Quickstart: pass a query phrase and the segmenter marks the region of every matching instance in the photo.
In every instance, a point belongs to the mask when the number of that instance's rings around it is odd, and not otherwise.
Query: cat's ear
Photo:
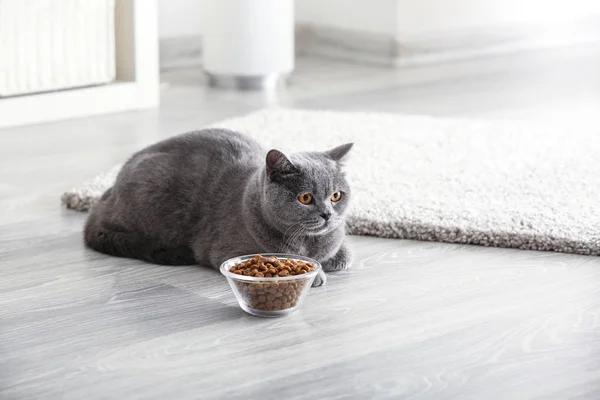
[[[270,177],[275,173],[282,174],[291,173],[295,171],[295,167],[287,157],[281,152],[274,149],[269,151],[266,157],[266,168],[267,176]]]
[[[353,147],[354,143],[346,143],[348,144],[341,145],[330,150],[325,152],[326,155],[333,160],[337,162],[343,163],[347,159],[347,155],[351,149]]]

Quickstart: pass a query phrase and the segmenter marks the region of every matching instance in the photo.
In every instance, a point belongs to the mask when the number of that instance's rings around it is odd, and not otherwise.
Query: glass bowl
[[[312,271],[302,274],[283,277],[258,277],[235,274],[230,271],[232,267],[255,257],[257,254],[240,256],[229,259],[221,264],[220,271],[227,279],[241,308],[250,314],[263,317],[277,317],[286,315],[296,310],[300,307],[314,280],[322,267],[318,261],[306,257],[289,254],[265,253],[257,253],[263,257],[275,257],[282,260],[289,259],[310,263],[316,267]]]

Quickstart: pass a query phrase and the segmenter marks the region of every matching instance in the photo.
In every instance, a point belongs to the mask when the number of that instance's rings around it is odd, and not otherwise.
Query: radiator
[[[115,0],[0,0],[0,97],[5,97],[32,93],[67,89],[108,83],[115,80]]]

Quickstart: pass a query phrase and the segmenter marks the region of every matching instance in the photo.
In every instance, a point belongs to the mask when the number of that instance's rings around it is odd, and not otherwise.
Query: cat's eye
[[[337,202],[341,200],[342,196],[342,192],[338,191],[338,192],[333,193],[331,197],[330,198],[332,202]]]
[[[311,193],[304,193],[299,196],[298,199],[302,204],[307,205],[311,203],[312,203],[313,197]]]

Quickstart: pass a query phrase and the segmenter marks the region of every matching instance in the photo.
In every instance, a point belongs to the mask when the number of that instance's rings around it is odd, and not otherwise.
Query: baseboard
[[[532,50],[589,43],[600,42],[600,17],[583,20],[571,21],[560,24],[542,25],[529,25],[523,24],[446,32],[433,32],[427,35],[407,36],[399,38],[378,34],[341,30],[341,29],[303,24],[296,27],[297,50],[299,54],[321,57],[333,58],[347,61],[397,67],[463,60],[473,58],[512,53],[525,50]]]
[[[353,31],[329,27],[305,24],[297,24],[296,29],[296,51],[298,55],[305,55],[330,58],[360,63],[392,65],[395,58],[396,44],[393,37],[377,34]]]
[[[198,35],[194,36],[187,36],[168,38],[161,38],[159,41],[160,57],[159,61],[161,71],[183,67],[201,65],[202,63],[202,37]]]
[[[506,54],[527,50],[532,50],[589,43],[600,42],[600,17],[584,20],[570,21],[565,23],[539,26],[522,24],[489,28],[479,28],[462,31],[436,32],[425,35],[398,38],[390,36],[299,23],[296,27],[296,50],[298,55],[305,55],[342,60],[350,62],[396,67],[464,60],[472,58]],[[193,65],[200,65],[202,58],[202,41],[200,36],[167,38],[160,40],[160,60],[161,70]]]
[[[396,43],[396,57],[392,61],[395,66],[405,66],[463,60],[473,58],[507,54],[523,51],[530,51],[593,43],[600,43],[600,18],[593,18],[584,20],[570,21],[559,24],[540,25],[520,24],[490,28],[481,28],[465,31],[447,32],[434,34],[401,40]]]

